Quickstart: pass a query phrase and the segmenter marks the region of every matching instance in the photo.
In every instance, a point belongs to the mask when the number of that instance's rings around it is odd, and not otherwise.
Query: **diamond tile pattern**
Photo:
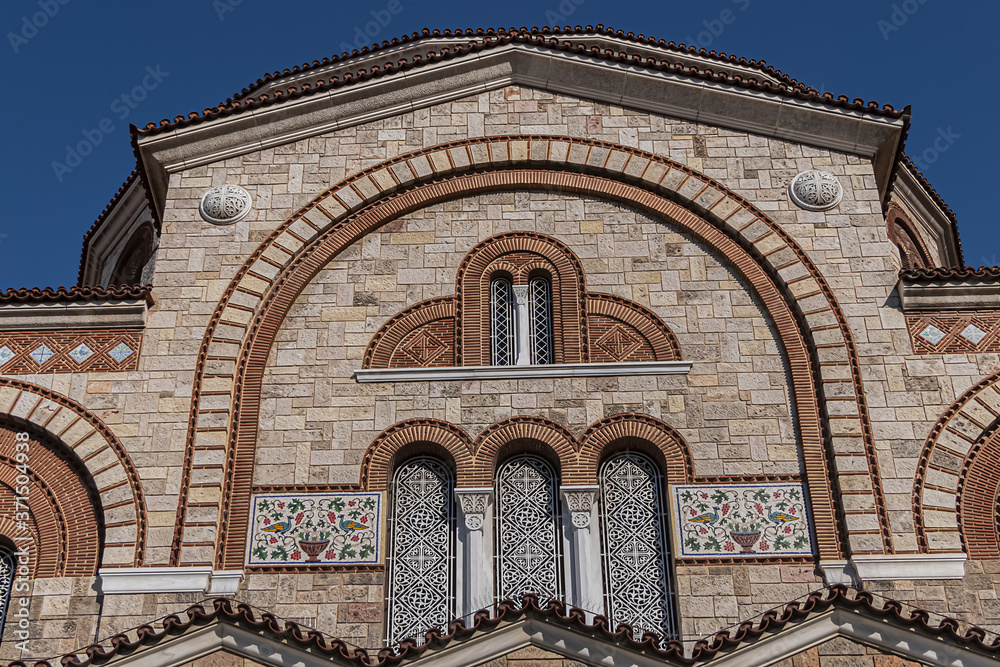
[[[945,333],[933,325],[928,325],[919,335],[926,340],[933,344],[939,343],[944,337]]]
[[[117,362],[120,363],[132,354],[133,354],[133,350],[123,343],[120,343],[107,353]]]
[[[974,344],[980,343],[987,333],[978,327],[970,323],[960,334],[961,336]]]
[[[30,353],[30,357],[40,366],[50,359],[55,353],[47,345],[43,344]]]
[[[0,366],[4,365],[11,359],[15,356],[15,353],[9,348],[5,345],[0,348]]]
[[[69,354],[76,362],[81,364],[94,354],[94,351],[89,348],[85,343],[81,343],[81,344],[69,352]]]

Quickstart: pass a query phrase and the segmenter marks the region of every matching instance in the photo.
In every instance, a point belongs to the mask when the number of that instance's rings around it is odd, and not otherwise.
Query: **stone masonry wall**
[[[766,320],[720,260],[686,238],[623,207],[555,195],[502,194],[442,204],[408,216],[399,232],[384,230],[358,243],[319,275],[300,300],[272,354],[258,462],[275,466],[275,483],[357,481],[357,458],[370,436],[395,420],[435,412],[472,430],[518,410],[543,413],[580,427],[625,404],[662,417],[684,432],[696,454],[699,474],[794,471],[792,420],[787,395],[781,360]],[[915,462],[929,428],[960,392],[997,367],[998,355],[914,356],[893,289],[898,256],[886,237],[871,165],[859,158],[513,86],[171,175],[154,282],[156,301],[148,320],[138,372],[19,376],[75,399],[99,416],[123,442],[142,478],[150,523],[145,564],[158,567],[169,563],[197,354],[209,317],[237,268],[271,230],[319,193],[347,176],[399,154],[448,141],[491,134],[540,133],[589,137],[663,154],[717,179],[768,213],[805,248],[829,281],[847,316],[857,342],[896,550],[915,550],[911,508]],[[502,229],[531,225],[565,239],[585,261],[590,290],[621,294],[654,308],[676,331],[686,358],[697,361],[689,378],[620,379],[455,387],[444,390],[402,386],[376,400],[385,389],[341,383],[377,324],[404,305],[452,289],[454,265],[466,244]],[[701,635],[819,587],[819,579],[799,566],[733,566],[678,571],[686,636]],[[37,645],[40,654],[67,651],[108,633],[187,606],[188,598],[105,598],[98,630],[92,579],[37,581],[31,609],[47,643]],[[380,583],[329,583],[333,575],[303,574],[263,585],[265,575],[250,575],[239,595],[260,594],[260,605],[344,635],[353,621],[331,590],[338,586],[362,586],[366,605],[380,601]],[[970,563],[966,580],[939,584],[920,582],[891,590],[918,605],[998,626],[998,575],[989,563]],[[819,167],[837,175],[845,189],[842,205],[830,213],[812,213],[792,207],[786,185],[798,171]],[[205,189],[228,182],[244,186],[254,198],[254,211],[233,227],[215,227],[200,220],[196,206]],[[384,632],[373,620],[357,643],[379,645]],[[722,590],[709,617],[697,593]],[[303,384],[299,371],[321,373]],[[439,238],[456,252],[435,250]],[[346,397],[333,392],[339,383],[350,389]],[[350,263],[371,273],[350,275]],[[364,303],[368,292],[379,299],[377,306]],[[558,406],[554,394],[572,397]],[[338,374],[322,377],[322,365]]]
[[[555,194],[518,192],[475,196],[432,207],[389,224],[389,229],[365,237],[330,263],[299,297],[280,330],[265,374],[255,484],[349,483],[358,481],[361,457],[380,431],[403,419],[434,418],[449,421],[474,436],[491,424],[516,415],[540,416],[561,423],[578,436],[591,424],[613,414],[636,412],[659,417],[680,431],[692,451],[697,475],[797,474],[801,472],[789,402],[790,389],[777,339],[748,290],[722,260],[672,228],[619,205]],[[659,315],[678,337],[683,358],[696,362],[690,376],[582,378],[360,385],[351,378],[371,337],[384,322],[404,308],[427,298],[454,294],[456,270],[467,251],[487,237],[514,229],[549,234],[568,244],[581,259],[590,291],[606,292],[638,302]]]

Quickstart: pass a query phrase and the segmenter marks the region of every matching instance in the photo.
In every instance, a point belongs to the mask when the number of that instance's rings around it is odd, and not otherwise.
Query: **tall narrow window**
[[[556,476],[551,466],[536,456],[519,456],[506,462],[498,469],[496,482],[497,510],[498,598],[518,600],[524,593],[535,593],[543,605],[549,598],[562,598],[561,553],[556,504]]]
[[[553,364],[552,300],[550,283],[547,278],[537,277],[532,279],[529,284],[530,314],[530,336],[532,351],[532,364]]]
[[[389,530],[392,540],[389,562],[389,613],[387,635],[391,645],[406,637],[417,637],[420,642],[427,629],[445,627],[454,614],[454,516],[453,503],[454,483],[451,471],[436,459],[422,457],[408,461],[396,471],[391,489],[392,511]]]
[[[12,592],[12,587],[16,569],[16,562],[13,552],[6,548],[0,547],[0,637],[2,637],[3,630]]]
[[[674,611],[674,593],[669,574],[669,555],[665,526],[662,476],[654,463],[645,456],[632,452],[626,452],[612,457],[603,464],[600,473],[602,550],[606,609],[614,627],[621,622],[632,625],[635,638],[640,638],[643,632],[649,630],[668,638],[676,637],[676,623]]]
[[[514,365],[516,356],[515,347],[516,332],[515,308],[511,281],[505,278],[493,278],[490,283],[491,336],[492,344],[492,365],[499,366]]]

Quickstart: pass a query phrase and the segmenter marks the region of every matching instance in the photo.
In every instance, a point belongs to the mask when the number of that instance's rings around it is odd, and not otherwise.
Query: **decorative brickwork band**
[[[1000,427],[1000,373],[985,378],[962,394],[942,416],[931,430],[920,456],[914,484],[914,520],[921,553],[960,552],[964,550],[973,558],[995,558],[999,556],[997,517],[1000,488],[996,472],[1000,448],[997,432]]]
[[[953,311],[934,313],[906,314],[906,321],[915,354],[961,354],[994,353],[1000,352],[1000,310],[984,311]]]
[[[356,240],[397,217],[432,204],[482,192],[545,189],[605,198],[667,220],[726,258],[753,289],[775,326],[788,359],[798,416],[804,473],[815,513],[818,553],[831,560],[843,554],[836,508],[839,498],[843,505],[842,519],[854,553],[892,552],[892,547],[878,466],[853,335],[831,289],[807,255],[784,230],[740,196],[683,165],[634,149],[576,138],[529,136],[481,138],[438,146],[382,163],[329,189],[273,232],[238,270],[216,309],[204,338],[193,393],[191,420],[178,515],[185,517],[193,495],[222,498],[215,506],[200,504],[198,526],[215,525],[220,544],[184,538],[186,519],[178,522],[172,558],[173,564],[239,564],[243,552],[264,366],[276,332],[296,297],[329,260]],[[200,412],[203,379],[211,374],[214,386],[230,382],[229,405],[235,406],[224,429],[218,426],[220,412]],[[222,444],[226,451],[225,461],[202,470],[203,482],[194,483],[191,471],[195,452],[217,450]],[[827,395],[854,401],[857,410],[826,410]],[[805,340],[813,328],[831,342],[813,354]],[[853,474],[852,484],[841,489],[829,468]],[[629,342],[618,335],[604,341],[611,350],[627,349]],[[236,359],[213,350],[239,345]],[[247,310],[255,313],[247,324]]]
[[[97,329],[93,330],[22,331],[10,331],[0,332],[0,371],[9,375],[49,373],[125,372],[137,370],[142,338],[142,329]]]
[[[81,554],[100,559],[100,568],[142,566],[147,529],[145,503],[139,477],[125,449],[110,429],[97,417],[75,402],[58,393],[26,382],[0,377],[0,414],[29,423],[74,453],[82,463],[81,475],[89,478],[87,484],[92,483],[96,494],[92,502],[102,516],[104,533],[103,556],[97,553],[97,546],[89,553],[86,547],[87,522],[78,517],[67,523],[67,530],[80,531]],[[43,479],[53,490],[53,498],[60,500],[61,486],[72,487],[74,483],[61,479],[68,474],[61,473]],[[73,572],[88,571],[89,565],[77,564]],[[46,576],[81,576],[77,575],[50,574]],[[75,537],[66,544],[75,545]]]

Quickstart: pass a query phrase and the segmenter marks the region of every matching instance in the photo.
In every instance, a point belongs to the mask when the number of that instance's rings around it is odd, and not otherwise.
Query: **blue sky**
[[[393,15],[385,12],[390,0],[343,2],[240,0],[177,0],[167,3],[114,0],[5,0],[0,8],[1,52],[6,92],[1,110],[4,152],[0,217],[0,287],[73,285],[76,281],[82,237],[135,165],[127,127],[216,105],[266,73],[339,53],[379,16],[378,41],[424,28],[602,24],[765,61],[812,87],[901,107],[912,103],[914,117],[906,152],[923,162],[925,175],[958,215],[967,264],[1000,264],[1000,247],[987,197],[996,185],[991,156],[1000,152],[1000,138],[989,110],[998,97],[994,47],[1000,5],[966,0],[846,0],[830,4],[783,0],[712,0],[646,3],[599,0],[510,0],[494,3],[441,0],[399,0],[403,10]],[[91,154],[67,160],[67,148],[87,139],[96,144]]]

